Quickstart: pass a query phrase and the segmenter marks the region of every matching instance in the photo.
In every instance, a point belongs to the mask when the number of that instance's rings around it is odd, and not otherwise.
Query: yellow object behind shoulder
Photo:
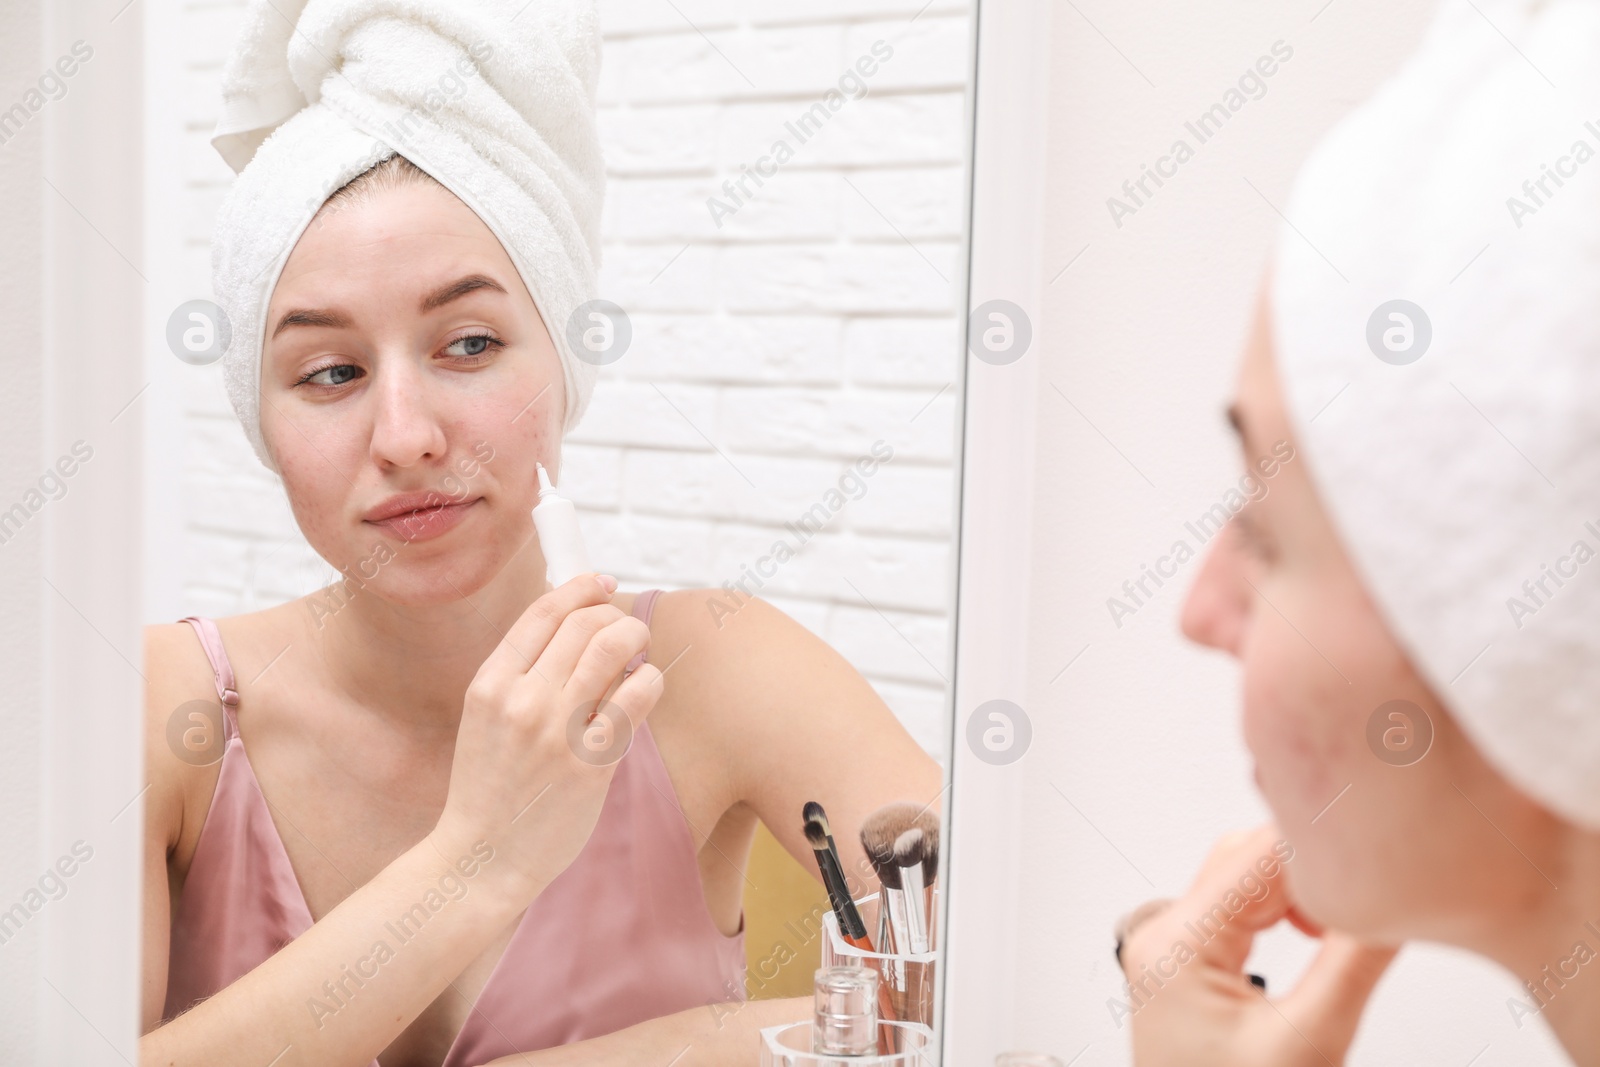
[[[749,999],[769,999],[811,995],[816,971],[820,964],[824,916],[829,909],[828,898],[814,868],[809,870],[794,859],[764,825],[758,825],[750,855],[743,901],[747,966],[746,988]]]

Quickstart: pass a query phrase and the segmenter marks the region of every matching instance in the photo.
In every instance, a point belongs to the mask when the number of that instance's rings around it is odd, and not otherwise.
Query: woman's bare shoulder
[[[720,718],[748,716],[752,700],[760,701],[775,673],[803,678],[806,669],[830,670],[849,665],[827,659],[831,650],[804,625],[767,600],[714,588],[686,588],[666,592],[657,599],[652,619],[649,661],[665,671],[671,669],[666,694],[681,697],[682,711],[706,728],[719,729]]]
[[[197,630],[191,623],[181,621],[147,624],[144,629],[147,693],[184,702],[199,699],[218,700],[215,676]],[[221,636],[224,651],[231,663],[237,661],[240,646],[251,646],[268,631],[282,628],[283,605],[265,610],[212,619]],[[150,711],[159,711],[160,707],[152,706]]]
[[[777,635],[796,636],[800,633],[810,634],[801,624],[770,602],[757,596],[708,587],[671,590],[657,598],[652,621],[652,663],[656,660],[654,646],[657,639],[677,652],[697,643],[728,655],[736,655],[736,650],[748,651],[751,645],[759,645]]]
[[[145,765],[150,788],[146,795],[147,832],[165,837],[169,848],[177,848],[197,815],[203,818],[219,772],[223,745],[222,709],[213,670],[196,630],[189,622],[149,623],[143,629],[145,692]],[[272,614],[281,608],[216,619],[229,660],[237,664],[236,646],[253,644],[264,630],[273,628]]]

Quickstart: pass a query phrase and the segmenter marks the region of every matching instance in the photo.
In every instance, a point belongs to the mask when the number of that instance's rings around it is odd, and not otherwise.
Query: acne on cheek
[[[1246,743],[1258,765],[1268,801],[1275,808],[1289,806],[1278,814],[1287,823],[1308,821],[1328,803],[1348,779],[1335,782],[1357,754],[1346,739],[1346,693],[1332,691],[1317,675],[1318,671],[1332,674],[1331,669],[1311,652],[1314,662],[1307,662],[1299,652],[1306,646],[1289,631],[1301,649],[1290,647],[1275,635],[1264,644],[1259,636],[1245,661],[1242,725]],[[1345,685],[1334,675],[1341,690]]]

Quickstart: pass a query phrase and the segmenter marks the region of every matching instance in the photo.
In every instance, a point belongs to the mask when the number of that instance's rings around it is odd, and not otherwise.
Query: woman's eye
[[[300,378],[296,384],[304,384],[308,383],[320,385],[337,386],[353,380],[354,374],[360,369],[353,365],[341,364],[320,368],[308,373]],[[332,375],[334,380],[320,380],[326,375]]]
[[[498,346],[502,343],[488,334],[477,334],[459,338],[444,349],[445,354],[456,356],[474,357],[482,355],[492,347]]]

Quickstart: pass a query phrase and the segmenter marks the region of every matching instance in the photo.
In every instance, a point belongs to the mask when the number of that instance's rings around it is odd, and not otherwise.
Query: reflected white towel
[[[567,430],[583,415],[598,367],[573,355],[565,327],[575,307],[594,297],[604,176],[594,111],[600,34],[593,0],[254,0],[223,74],[224,106],[212,143],[239,174],[217,215],[212,246],[213,287],[233,333],[223,364],[227,393],[261,462],[275,470],[262,441],[259,419],[259,381],[265,309],[284,260],[327,195],[396,151],[444,184],[479,215],[506,248],[541,313],[564,367]]]
[[[1490,761],[1531,796],[1576,823],[1600,829],[1600,440],[1600,5],[1591,0],[1444,0],[1421,48],[1388,84],[1322,141],[1297,179],[1274,255],[1275,340],[1292,413],[1310,471],[1369,589],[1424,676]],[[1378,347],[1368,345],[1369,322],[1380,305],[1398,298],[1415,303],[1431,322],[1431,343],[1414,363],[1383,345],[1383,328],[1403,348],[1406,322],[1381,316]]]

